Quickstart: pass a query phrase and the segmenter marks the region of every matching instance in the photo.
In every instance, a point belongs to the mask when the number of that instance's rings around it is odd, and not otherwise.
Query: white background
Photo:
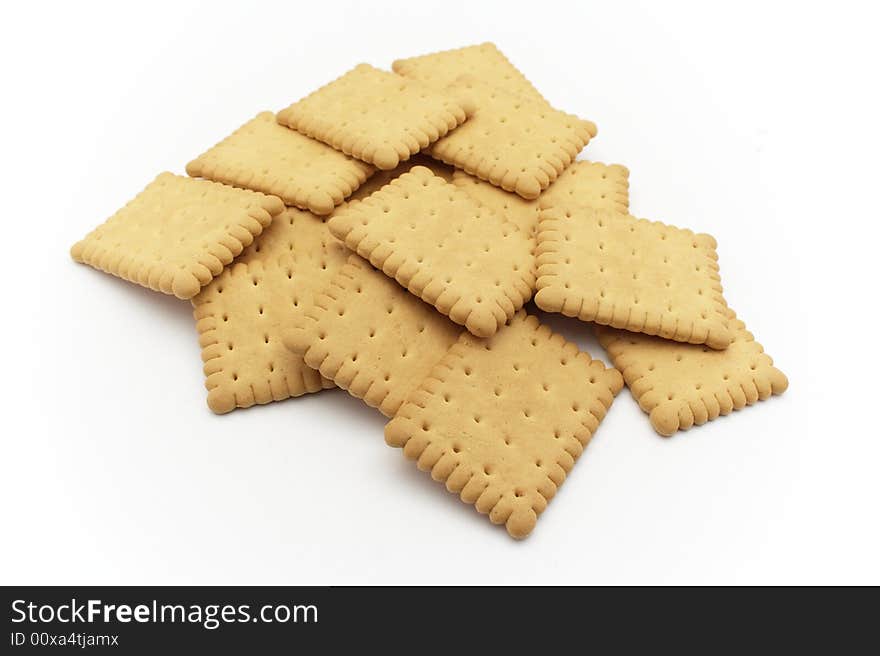
[[[878,509],[877,208],[878,147],[876,13],[837,2],[814,8],[770,2],[730,4],[727,10],[655,3],[497,3],[321,2],[253,6],[249,3],[18,3],[6,9],[0,30],[2,158],[2,455],[0,459],[0,582],[97,584],[598,583],[880,583]],[[787,394],[667,440],[654,433],[626,390],[620,394],[595,438],[528,540],[517,543],[383,443],[383,417],[340,390],[216,417],[206,408],[199,352],[190,306],[71,262],[67,249],[164,169],[182,173],[185,163],[262,109],[279,109],[362,61],[388,68],[394,58],[493,40],[556,106],[597,122],[600,134],[581,157],[629,166],[633,213],[710,233],[717,238],[726,297],[792,381]],[[596,356],[603,355],[575,321],[552,322]]]

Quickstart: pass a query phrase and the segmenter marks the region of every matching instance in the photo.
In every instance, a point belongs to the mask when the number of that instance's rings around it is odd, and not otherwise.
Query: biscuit
[[[334,386],[304,363],[301,357],[289,351],[282,342],[282,334],[289,326],[302,320],[303,313],[310,308],[314,296],[345,263],[348,252],[329,232],[323,221],[307,212],[289,208],[236,262],[193,299],[194,313],[200,338],[209,406],[216,414],[297,396]]]
[[[287,333],[284,341],[291,350],[303,356],[305,363],[350,393],[391,418],[408,394],[417,387],[461,334],[461,328],[404,289],[353,253],[347,263],[316,298],[298,326]]]
[[[531,235],[536,233],[540,208],[555,205],[573,207],[582,204],[622,212],[628,212],[628,170],[621,165],[606,165],[598,162],[576,161],[560,175],[558,179],[536,200],[527,200],[508,192],[459,170],[454,172],[452,181],[481,204],[494,210]]]
[[[331,232],[353,250],[454,321],[479,336],[490,336],[530,298],[535,280],[531,239],[512,224],[501,220],[490,210],[480,206],[464,192],[422,167],[414,168],[362,201],[351,204],[328,221]]]
[[[183,299],[191,299],[264,230],[284,208],[282,201],[276,197],[204,180],[197,180],[165,172],[161,174],[130,202],[72,247],[70,252],[73,259],[129,281]]]
[[[731,335],[727,325],[714,240],[711,236],[629,216],[586,207],[576,207],[569,210],[556,207],[541,211],[536,252],[538,275],[535,302],[543,310],[636,332],[723,349],[730,343]]]
[[[366,163],[349,157],[326,145],[279,124],[272,112],[262,112],[222,141],[188,164],[186,170],[189,175],[278,196],[288,205],[310,210],[319,215],[327,215],[371,176],[375,169]]]
[[[534,199],[564,171],[597,132],[595,124],[482,83],[470,77],[464,76],[448,88],[450,93],[470,98],[477,104],[477,110],[466,123],[432,145],[428,151],[430,155],[481,179],[528,199]]]
[[[392,169],[464,122],[474,109],[471,104],[390,72],[383,71],[361,63],[352,70],[280,112],[277,117],[278,122],[384,170]]]
[[[389,171],[378,171],[373,175],[344,202],[333,211],[338,214],[350,203],[362,200],[416,166],[423,166],[429,168],[433,174],[452,182],[454,173],[452,168],[423,154],[416,154],[409,160],[403,162],[394,169]]]
[[[629,212],[629,171],[625,166],[618,164],[607,165],[600,162],[576,161],[564,171],[554,183],[542,193],[537,202],[540,208],[549,208],[555,206],[566,209],[584,206],[624,213]]]
[[[493,43],[485,43],[393,61],[392,67],[395,72],[405,77],[417,80],[433,87],[442,89],[456,81],[461,75],[468,74],[481,81],[521,97],[546,105],[549,104],[538,91]]]
[[[680,430],[699,425],[735,410],[784,392],[788,386],[788,380],[780,370],[773,366],[773,362],[736,314],[728,309],[726,313],[732,336],[731,342],[727,349],[720,351],[697,345],[684,344],[600,326],[596,327],[599,342],[607,350],[614,365],[621,370],[627,385],[642,409],[649,414],[652,426],[660,435],[669,436]]]
[[[464,191],[479,204],[492,210],[498,215],[502,216],[515,225],[522,231],[534,238],[537,230],[538,216],[538,200],[527,200],[468,174],[460,170],[455,170],[452,179],[453,184]]]
[[[518,539],[528,535],[601,422],[623,382],[619,372],[606,367],[522,311],[490,339],[478,339],[465,332],[387,425],[384,434],[389,445],[403,448],[404,454],[438,481],[445,481],[446,487],[497,524],[505,524],[510,535]]]
[[[265,263],[275,263],[289,256],[298,260],[304,258],[319,258],[322,263],[333,270],[330,275],[344,264],[349,253],[342,243],[331,234],[323,221],[311,213],[297,208],[288,207],[250,246],[243,251],[236,261],[246,263],[261,261]]]
[[[207,402],[211,410],[219,414],[317,391],[334,385],[303,362],[302,358],[286,349],[281,340],[281,329],[289,323],[297,305],[304,305],[308,302],[296,281],[301,275],[291,260],[289,268],[278,263],[265,266],[259,261],[250,264],[234,263],[192,300],[206,378],[205,385],[209,392]]]

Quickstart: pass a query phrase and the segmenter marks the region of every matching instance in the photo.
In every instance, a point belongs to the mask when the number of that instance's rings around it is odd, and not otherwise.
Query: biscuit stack
[[[396,61],[391,73],[363,64],[278,113],[262,112],[185,167],[190,178],[163,172],[132,201],[72,248],[72,258],[149,288],[192,301],[202,351],[209,407],[218,414],[339,386],[389,417],[384,439],[516,538],[527,536],[580,455],[625,382],[657,432],[668,436],[784,391],[788,383],[723,298],[715,240],[710,236],[629,215],[627,168],[574,159],[597,133],[595,123],[554,109],[493,44],[484,44]],[[578,318],[597,333],[615,368],[608,368],[553,332],[523,307],[532,299],[539,309]]]

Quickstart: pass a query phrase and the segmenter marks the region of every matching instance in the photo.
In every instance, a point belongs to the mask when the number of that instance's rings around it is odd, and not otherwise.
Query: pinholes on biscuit
[[[333,213],[341,213],[351,203],[357,202],[369,196],[416,166],[422,166],[428,168],[435,175],[448,181],[452,181],[454,173],[452,168],[423,154],[416,154],[409,160],[403,162],[394,169],[389,171],[378,171],[372,176],[341,205],[335,209]]]
[[[422,167],[416,167],[363,201],[351,205],[331,218],[328,224],[332,232],[360,255],[412,292],[478,336],[490,336],[530,298],[534,282],[532,243],[528,235],[475,202],[469,195]]]
[[[454,82],[462,75],[467,74],[483,82],[518,96],[546,105],[549,104],[538,91],[492,42],[485,43],[393,61],[392,69],[405,77],[417,80],[438,89],[444,89]]]
[[[280,123],[384,170],[392,169],[464,122],[474,109],[473,104],[392,73],[380,70],[366,64],[360,64],[349,72],[280,112],[277,118]]]
[[[789,385],[786,376],[774,366],[773,361],[729,307],[725,312],[731,334],[731,343],[723,352],[698,345],[684,344],[597,325],[597,337],[616,367],[621,370],[627,385],[643,410],[650,415],[650,422],[657,432],[665,436],[704,423],[785,391]]]
[[[309,365],[350,393],[391,418],[405,398],[428,374],[462,332],[461,328],[404,289],[356,255],[351,255],[348,262],[316,297],[313,305],[286,335],[285,343]]]
[[[287,205],[309,210],[319,215],[328,214],[372,175],[375,169],[370,165],[350,157],[322,143],[279,124],[272,112],[262,112],[186,166],[187,174],[279,196]]]
[[[731,338],[727,324],[714,240],[711,236],[655,222],[584,206],[559,206],[541,211],[536,252],[538,269],[536,304],[543,310],[677,341],[702,344],[719,349],[726,348]]]
[[[191,299],[265,229],[285,207],[277,197],[203,180],[197,180],[165,172],[161,174],[128,204],[70,249],[73,259],[129,281],[183,299]]]
[[[577,155],[598,132],[593,123],[493,87],[468,76],[464,76],[448,89],[459,97],[473,99],[478,109],[464,125],[437,141],[428,151],[432,156],[526,199],[535,199],[572,163]]]
[[[453,182],[481,204],[489,207],[515,224],[521,229],[532,235],[536,235],[540,208],[555,205],[573,205],[582,204],[598,208],[624,212],[628,212],[628,170],[620,164],[608,165],[596,162],[576,161],[560,175],[558,179],[536,200],[527,200],[459,170],[454,171]]]
[[[403,449],[405,455],[438,481],[497,524],[505,524],[510,535],[519,539],[527,536],[595,432],[623,383],[619,371],[607,368],[522,311],[492,337],[481,340],[465,332],[385,427],[386,443]]]
[[[545,209],[557,206],[569,209],[581,206],[621,213],[629,213],[629,170],[621,164],[609,164],[587,161],[576,161],[564,171],[552,185],[542,193],[537,202],[538,206]]]
[[[331,382],[306,365],[300,356],[289,351],[282,343],[282,334],[310,308],[314,295],[344,265],[347,255],[343,246],[331,236],[325,224],[318,218],[305,211],[289,209],[229,268],[192,300],[204,365],[209,408],[218,413],[298,396],[333,386]]]

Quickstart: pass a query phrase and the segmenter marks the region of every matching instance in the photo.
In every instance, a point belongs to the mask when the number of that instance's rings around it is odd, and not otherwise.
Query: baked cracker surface
[[[430,155],[481,179],[528,199],[533,199],[550,186],[597,133],[596,126],[591,122],[487,85],[466,75],[448,88],[450,92],[475,102],[476,110],[466,123],[432,145],[428,151]]]
[[[288,331],[284,341],[292,351],[302,355],[305,363],[350,393],[390,417],[394,415],[405,398],[430,372],[462,332],[461,328],[404,289],[353,253],[347,263],[317,296],[296,327]]]
[[[341,213],[348,205],[362,200],[377,191],[416,166],[423,166],[430,169],[432,173],[448,181],[452,181],[454,173],[453,169],[441,162],[422,154],[416,154],[411,159],[401,163],[395,169],[387,171],[379,171],[368,179],[366,183],[356,190],[348,199],[335,209],[333,213]]]
[[[165,172],[161,174],[130,202],[70,249],[73,259],[134,283],[184,299],[191,299],[216,276],[285,209],[279,198],[204,180],[197,180]]]
[[[289,206],[252,244],[241,253],[236,262],[250,263],[258,260],[265,263],[276,262],[283,258],[292,258],[296,260],[317,261],[322,268],[323,276],[330,276],[344,264],[348,254],[347,250],[341,242],[331,234],[325,222],[315,215],[307,211]]]
[[[532,242],[528,235],[509,223],[501,220],[490,210],[479,205],[467,194],[423,167],[416,167],[362,201],[354,203],[327,221],[331,231],[349,247],[409,290],[476,335],[489,337],[530,298],[534,281]]]
[[[618,164],[607,164],[583,160],[575,162],[562,173],[553,184],[542,193],[536,203],[542,208],[557,207],[568,209],[584,206],[624,213],[629,213],[629,171],[625,166]]]
[[[727,324],[714,237],[664,224],[588,207],[576,207],[569,210],[553,207],[541,211],[536,252],[538,271],[536,303],[543,310],[615,327],[683,342],[706,344],[713,348],[725,349],[732,339]]]
[[[279,124],[272,112],[262,112],[186,166],[189,175],[278,196],[288,205],[310,210],[319,215],[326,215],[363,184],[375,170],[372,166],[348,156],[329,146]]]
[[[473,106],[450,95],[390,72],[380,70],[366,64],[360,64],[352,70],[280,112],[277,117],[278,122],[330,145],[338,150],[385,170],[392,169],[464,122],[473,110]]]
[[[624,382],[619,372],[606,367],[522,311],[492,337],[481,340],[465,332],[386,426],[386,443],[403,449],[405,455],[438,481],[497,524],[505,524],[510,535],[519,539],[529,534],[591,438]]]
[[[628,212],[628,170],[620,164],[607,165],[600,162],[576,161],[562,173],[556,181],[535,200],[528,200],[459,170],[453,173],[453,183],[464,190],[481,204],[491,208],[530,234],[536,234],[540,208],[556,205],[563,208],[583,205],[623,212]]]
[[[284,332],[299,321],[312,304],[315,295],[345,263],[347,251],[329,232],[323,221],[307,212],[290,207],[246,253],[193,299],[194,311],[204,364],[209,407],[215,412],[222,413],[314,392],[334,385],[284,346],[282,339]]]
[[[732,337],[730,344],[723,352],[698,345],[685,344],[601,326],[595,327],[599,342],[607,351],[616,368],[621,370],[627,385],[642,409],[649,414],[652,426],[660,435],[669,436],[677,431],[700,425],[786,390],[788,386],[788,378],[774,365],[771,358],[732,310],[727,309],[726,313]]]
[[[452,49],[414,57],[399,59],[393,62],[392,69],[403,76],[420,81],[433,87],[442,89],[453,83],[462,75],[466,74],[513,94],[547,105],[547,101],[527,79],[493,43],[487,42],[481,44]]]

